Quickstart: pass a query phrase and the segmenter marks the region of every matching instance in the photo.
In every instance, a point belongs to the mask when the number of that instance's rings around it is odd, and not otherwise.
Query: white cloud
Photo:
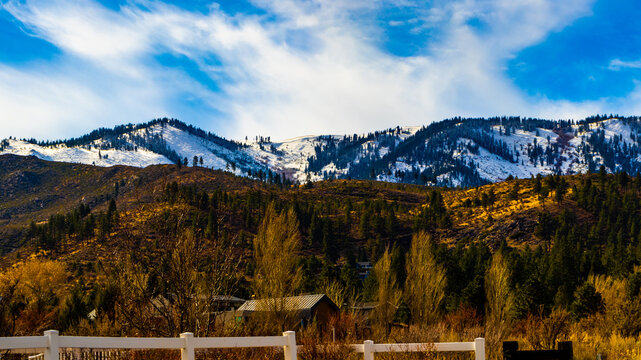
[[[115,12],[88,1],[52,0],[44,1],[10,2],[4,7],[37,34],[65,51],[62,64],[47,65],[52,69],[5,69],[17,84],[23,78],[30,80],[19,86],[21,97],[0,94],[8,106],[4,117],[20,118],[26,123],[71,124],[83,118],[92,118],[106,126],[116,111],[129,121],[144,121],[156,116],[171,115],[227,136],[238,138],[258,134],[281,138],[313,133],[353,133],[401,125],[424,124],[452,116],[488,116],[509,114],[558,118],[579,117],[600,111],[608,105],[605,101],[574,103],[524,95],[505,74],[504,64],[515,52],[542,41],[550,32],[558,31],[579,17],[589,15],[593,0],[571,0],[560,2],[552,0],[434,1],[430,8],[422,8],[424,3],[404,0],[388,2],[364,1],[326,1],[260,0],[255,3],[268,10],[271,16],[249,15],[229,15],[214,6],[208,14],[197,13],[158,3],[130,4]],[[424,54],[411,57],[397,57],[382,50],[378,45],[382,29],[360,20],[358,14],[369,15],[390,6],[410,6],[417,16],[409,21],[420,35],[421,29],[438,28],[440,36],[426,40]],[[166,52],[187,56],[218,83],[222,92],[210,91],[179,69],[168,69],[155,63],[154,56]],[[53,88],[56,82],[68,87],[69,98],[59,94],[31,99],[27,94],[30,87]],[[97,76],[84,80],[69,64],[99,69]],[[198,98],[203,108],[195,110],[181,104],[183,98]],[[58,76],[39,76],[62,67]],[[468,25],[473,18],[481,22],[479,27]],[[109,83],[109,91],[100,89],[103,82]],[[76,108],[68,106],[70,102],[81,104]],[[212,64],[212,56],[220,62]]]
[[[27,72],[0,65],[0,137],[15,136],[21,138],[51,139],[81,135],[98,127],[110,126],[152,118],[158,114],[166,113],[162,94],[149,84],[134,82],[125,82],[120,79],[114,83],[102,74],[99,69],[89,69],[70,65],[66,66],[31,69]],[[91,78],[100,78],[100,82],[92,82]]]
[[[618,71],[624,68],[631,68],[636,69],[641,68],[641,60],[633,61],[623,61],[619,59],[612,59],[608,67],[608,69],[614,71]]]
[[[4,8],[21,21],[37,35],[54,44],[63,50],[71,54],[85,59],[117,72],[132,76],[142,76],[133,62],[136,57],[151,50],[150,44],[147,40],[149,28],[140,22],[135,13],[125,10],[129,14],[119,14],[109,11],[97,4],[87,1],[76,0],[62,1],[29,1],[27,6],[14,2],[8,2]]]

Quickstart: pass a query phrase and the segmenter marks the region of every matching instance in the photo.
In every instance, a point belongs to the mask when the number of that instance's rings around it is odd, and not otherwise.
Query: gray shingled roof
[[[284,298],[284,304],[283,309],[286,311],[299,311],[310,310],[314,307],[324,298],[332,305],[338,309],[338,308],[325,294],[314,294],[312,295],[305,295],[288,297]],[[281,300],[279,299],[260,299],[258,300],[249,300],[239,307],[237,311],[268,311],[275,306],[276,302]]]
[[[245,302],[245,300],[240,298],[228,295],[215,295],[210,298],[214,301],[223,302],[232,302],[236,303]]]

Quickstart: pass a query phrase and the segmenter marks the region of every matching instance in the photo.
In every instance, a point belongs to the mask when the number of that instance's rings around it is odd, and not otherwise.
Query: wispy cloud
[[[149,119],[159,114],[167,113],[164,107],[164,94],[149,83],[141,82],[113,81],[98,69],[83,66],[75,67],[70,63],[65,65],[31,68],[27,71],[0,66],[0,119],[1,124],[0,137],[14,136],[47,139],[75,136],[100,126],[111,126],[125,122],[138,122],[142,119]]]
[[[1,100],[11,105],[3,110],[3,119],[19,119],[24,123],[49,122],[64,127],[89,118],[92,124],[109,125],[125,121],[143,121],[155,116],[175,116],[230,137],[259,134],[282,138],[311,133],[350,133],[401,125],[424,124],[452,116],[485,116],[511,114],[557,118],[576,118],[605,108],[607,102],[574,103],[527,96],[505,75],[505,64],[515,53],[544,39],[551,32],[560,30],[576,19],[589,14],[593,0],[452,1],[438,0],[425,7],[424,2],[321,1],[259,0],[253,4],[266,10],[266,15],[230,15],[215,7],[203,14],[156,2],[132,2],[115,12],[91,1],[68,0],[8,2],[4,8],[35,33],[63,50],[65,55],[57,63],[22,69],[0,68],[0,75],[10,79],[19,91],[9,96],[9,86],[0,83]],[[439,36],[425,39],[424,49],[414,56],[400,58],[382,49],[378,40],[384,31],[371,16],[391,6],[411,7],[416,16],[408,21],[419,34],[424,29],[439,29]],[[196,63],[201,72],[216,82],[220,90],[211,90],[181,69],[160,66],[154,58],[161,54],[183,56]],[[32,100],[28,92],[35,86],[45,93]],[[18,124],[11,131],[25,133]],[[50,129],[51,133],[64,134],[61,130]]]
[[[619,59],[612,59],[608,67],[609,70],[618,71],[622,69],[627,68],[637,69],[641,68],[641,60],[633,61],[623,61]]]

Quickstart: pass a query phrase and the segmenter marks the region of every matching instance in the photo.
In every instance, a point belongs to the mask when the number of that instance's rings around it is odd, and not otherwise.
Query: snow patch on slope
[[[187,159],[191,165],[194,156],[204,159],[202,166],[214,169],[225,169],[227,166],[227,161],[215,154],[214,152],[232,154],[229,150],[223,148],[205,139],[193,135],[185,131],[180,130],[172,126],[167,126],[155,125],[149,128],[151,134],[159,134],[167,142],[168,146],[182,157]]]
[[[19,140],[8,140],[9,144],[0,154],[12,154],[26,156],[35,156],[43,160],[62,162],[77,163],[107,167],[117,165],[122,165],[138,167],[144,167],[157,164],[171,164],[172,162],[164,156],[144,149],[139,149],[136,151],[127,151],[110,149],[108,150],[99,150],[94,147],[89,148],[71,147],[60,145],[53,147],[45,147]]]

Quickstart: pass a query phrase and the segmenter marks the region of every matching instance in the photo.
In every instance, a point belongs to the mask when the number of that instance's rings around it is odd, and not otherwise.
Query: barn
[[[236,321],[245,321],[255,314],[270,311],[275,308],[275,304],[282,304],[282,309],[287,312],[291,312],[298,319],[301,326],[305,326],[315,321],[322,327],[326,326],[331,317],[338,314],[340,309],[329,297],[324,294],[315,294],[311,295],[304,295],[288,297],[280,299],[265,299],[249,300],[239,307],[236,313]]]

